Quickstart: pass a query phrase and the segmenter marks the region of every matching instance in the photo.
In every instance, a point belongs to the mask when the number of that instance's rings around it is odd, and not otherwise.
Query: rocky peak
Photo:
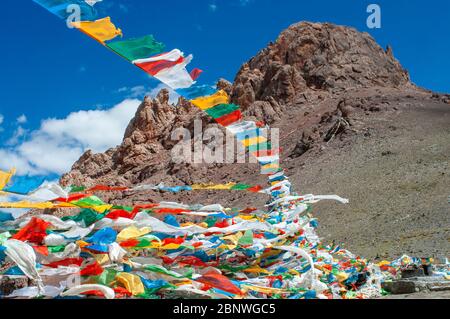
[[[395,59],[390,48],[385,51],[367,34],[358,32],[354,29],[326,24],[298,23],[283,31],[278,39],[242,66],[233,84],[223,79],[218,80],[217,88],[230,93],[233,102],[242,106],[246,118],[277,126],[290,138],[282,136],[287,155],[294,159],[300,156],[324,139],[328,141],[341,132],[349,129],[355,109],[366,113],[366,105],[351,98],[339,102],[348,90],[379,87],[384,88],[394,88],[410,85],[408,74]],[[173,185],[200,182],[219,182],[228,181],[237,173],[233,165],[173,164],[171,152],[176,143],[171,136],[175,129],[185,127],[192,133],[194,120],[199,119],[204,127],[212,123],[211,119],[181,97],[176,106],[169,103],[169,91],[163,89],[154,99],[146,97],[126,130],[122,144],[102,154],[94,154],[88,151],[75,163],[70,173],[63,176],[61,182],[64,186],[69,184],[92,186],[96,184],[119,185],[134,185],[142,183],[159,183],[163,181]],[[239,165],[239,177],[236,181],[254,183],[257,175],[258,165]],[[125,198],[116,198],[120,201]]]
[[[325,24],[302,22],[291,26],[281,34],[276,41],[263,50],[241,68],[237,75],[233,88],[233,100],[245,108],[257,101],[264,101],[270,96],[282,103],[292,102],[297,96],[311,90],[321,90],[333,92],[337,92],[352,88],[364,88],[376,86],[387,87],[398,87],[409,84],[409,76],[394,57],[390,47],[385,52],[369,34],[359,32],[352,28],[325,23]]]

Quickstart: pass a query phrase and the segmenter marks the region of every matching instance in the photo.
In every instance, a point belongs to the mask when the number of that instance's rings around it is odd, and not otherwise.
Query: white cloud
[[[13,145],[18,144],[22,137],[23,138],[26,134],[27,132],[28,131],[21,126],[18,126],[16,130],[14,132],[12,137],[7,141],[7,145]]]
[[[0,148],[0,169],[7,169],[15,166],[20,174],[48,174],[52,173],[61,174],[67,172],[71,166],[86,150],[90,149],[96,152],[102,152],[121,143],[125,129],[135,113],[140,103],[138,99],[127,99],[117,105],[107,110],[80,111],[69,114],[65,119],[47,119],[43,121],[39,129],[30,133],[27,139],[9,148]]]
[[[25,114],[22,114],[22,115],[18,117],[16,121],[17,121],[17,123],[21,124],[25,124],[27,122],[27,118]]]

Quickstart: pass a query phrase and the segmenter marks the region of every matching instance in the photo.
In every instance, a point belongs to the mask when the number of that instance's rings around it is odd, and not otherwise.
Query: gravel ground
[[[399,101],[392,100],[390,104],[393,110],[377,117],[372,117],[367,124],[367,119],[361,118],[366,133],[330,143],[323,152],[307,154],[303,160],[306,166],[294,169],[293,180],[296,187],[308,193],[337,194],[350,199],[350,205],[341,205],[333,203],[321,203],[315,206],[315,213],[321,225],[319,233],[326,241],[342,243],[351,251],[368,258],[396,258],[404,254],[422,257],[450,256],[450,206],[447,199],[450,193],[450,105],[420,97],[413,97]]]

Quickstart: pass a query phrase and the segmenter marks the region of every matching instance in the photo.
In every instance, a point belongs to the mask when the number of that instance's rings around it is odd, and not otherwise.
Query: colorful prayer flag
[[[19,176],[13,176],[9,183],[10,185],[3,188],[3,191],[23,195],[27,195],[39,188],[45,181],[45,177]]]
[[[94,20],[96,19],[98,14],[96,9],[92,6],[91,6],[83,0],[32,0],[36,3],[40,5],[55,15],[64,20],[69,18],[78,11],[76,11],[74,5],[78,6],[77,9],[80,8],[80,17],[83,21]]]
[[[239,110],[239,106],[238,106],[234,104],[220,104],[210,109],[206,110],[206,113],[213,118],[216,119],[234,112],[235,111]]]
[[[209,96],[201,97],[195,99],[190,101],[193,104],[200,109],[205,111],[214,107],[221,104],[227,104],[229,103],[229,99],[228,95],[225,91],[221,90],[219,91],[218,91],[214,94]]]
[[[143,37],[130,39],[128,40],[111,42],[105,45],[109,48],[126,59],[132,61],[140,59],[144,59],[151,56],[162,53],[164,49],[165,45],[162,43],[156,41],[152,35],[148,35]]]
[[[94,21],[86,21],[74,22],[71,24],[82,32],[88,35],[103,44],[107,41],[114,39],[118,36],[122,36],[122,31],[115,26],[111,21],[110,17],[105,18]]]

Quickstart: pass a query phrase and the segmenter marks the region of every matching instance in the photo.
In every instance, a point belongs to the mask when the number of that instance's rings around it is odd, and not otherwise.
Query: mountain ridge
[[[446,125],[450,110],[450,97],[422,89],[411,83],[408,73],[395,58],[391,48],[384,50],[366,33],[359,33],[353,28],[324,24],[302,22],[291,26],[280,34],[279,38],[241,67],[233,83],[220,79],[217,87],[228,92],[234,102],[242,107],[245,118],[264,122],[272,127],[280,128],[283,165],[293,182],[294,192],[329,192],[352,197],[352,193],[360,193],[356,225],[378,211],[370,200],[370,193],[361,193],[357,184],[358,178],[351,177],[355,185],[346,188],[336,182],[333,189],[316,180],[324,189],[317,189],[303,178],[315,171],[314,162],[320,163],[322,170],[333,170],[333,161],[325,163],[321,160],[332,154],[337,158],[344,156],[339,151],[344,149],[348,152],[361,146],[388,140],[401,133],[411,134],[408,120],[418,126],[417,121],[410,115],[429,111],[425,117],[430,130],[437,136],[440,130],[447,134]],[[61,179],[61,184],[93,186],[99,184],[114,186],[133,186],[146,183],[153,184],[180,185],[198,183],[217,183],[238,182],[264,185],[266,181],[255,164],[173,164],[170,151],[176,142],[171,139],[172,130],[181,126],[193,132],[194,120],[201,121],[203,129],[214,122],[182,98],[174,108],[170,103],[168,90],[163,90],[153,99],[146,97],[126,130],[122,144],[102,154],[85,153]],[[394,231],[388,226],[378,234],[356,228],[347,234],[326,215],[318,212],[319,221],[324,221],[324,234],[331,240],[346,241],[351,250],[368,257],[396,257],[400,253],[435,253],[431,246],[419,243],[426,237],[414,238],[403,245],[394,245],[389,249],[376,241]],[[173,201],[208,204],[219,203],[232,207],[264,206],[266,198],[258,193],[254,198],[246,194],[207,191],[186,194],[146,193],[102,193],[106,201],[116,204],[135,204],[143,202]],[[413,208],[400,197],[382,203],[385,211],[396,211],[395,207],[399,207],[399,214],[407,215]],[[439,158],[444,174],[426,193],[442,188],[449,178],[445,155],[450,152],[444,144],[441,151],[444,159]],[[450,238],[448,229],[440,227],[437,235],[432,233],[434,247],[447,254],[446,241]],[[439,194],[426,200],[430,210],[438,208],[440,217],[448,220]],[[357,167],[367,160],[355,153],[360,162],[352,162],[353,158],[345,158],[349,167]],[[372,233],[371,248],[359,242],[364,240],[364,233]],[[378,159],[381,173],[391,150],[386,149],[387,154]],[[347,209],[331,204],[326,207],[329,214]],[[390,183],[400,188],[401,181],[400,175]],[[405,163],[415,162],[417,158],[413,155],[404,159]],[[371,149],[361,148],[360,154],[370,153]],[[360,180],[364,179],[365,170],[360,170]],[[401,136],[403,142],[408,143],[408,136]],[[397,123],[404,123],[401,129],[397,128]],[[438,221],[434,219],[430,226],[435,226]],[[439,138],[440,143],[445,143],[445,138]],[[406,175],[411,173],[412,165]],[[352,175],[351,169],[346,174]]]

